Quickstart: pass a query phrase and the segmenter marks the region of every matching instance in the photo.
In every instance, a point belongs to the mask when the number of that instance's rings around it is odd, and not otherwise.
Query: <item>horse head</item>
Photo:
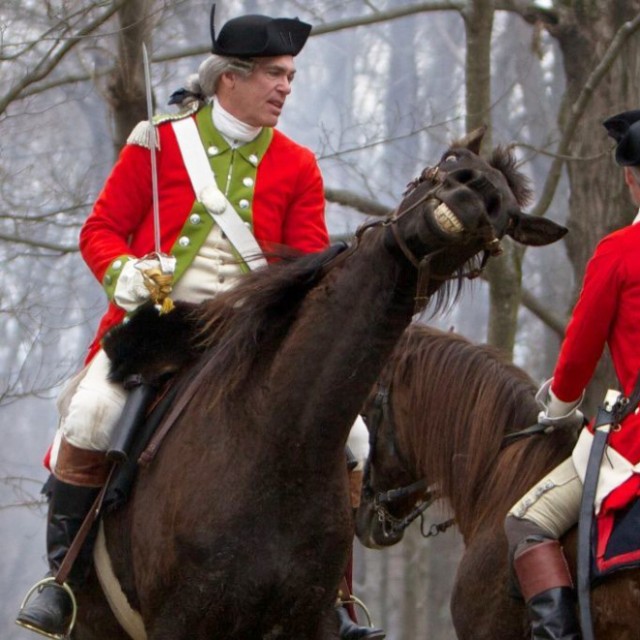
[[[563,237],[568,230],[552,221],[524,213],[522,209],[529,201],[531,194],[526,177],[516,169],[515,160],[510,150],[499,147],[486,159],[480,155],[480,146],[485,130],[481,127],[450,146],[435,166],[426,168],[418,178],[409,184],[404,198],[385,224],[389,227],[385,242],[390,250],[402,254],[417,267],[429,267],[430,283],[424,293],[427,297],[442,285],[441,281],[462,268],[466,263],[484,252],[483,262],[490,256],[501,253],[500,240],[506,235],[522,245],[539,246],[549,244]]]
[[[381,548],[394,545],[402,539],[407,526],[429,506],[433,499],[427,483],[411,468],[406,455],[398,441],[390,402],[389,387],[383,382],[379,382],[369,396],[362,410],[370,434],[370,452],[365,466],[360,505],[356,513],[356,534],[362,544],[369,548]]]
[[[418,299],[428,299],[453,274],[461,275],[465,265],[483,253],[482,264],[489,256],[501,253],[500,240],[506,235],[522,245],[537,246],[549,244],[563,237],[568,230],[554,222],[523,212],[531,197],[528,180],[516,167],[515,159],[509,148],[497,147],[487,159],[479,154],[484,131],[481,127],[448,147],[436,166],[425,169],[419,178],[411,183],[401,203],[386,223],[389,227],[386,240],[389,250],[405,256],[418,270],[427,270],[427,277],[418,278]],[[374,548],[393,545],[402,538],[406,526],[430,504],[433,498],[418,469],[413,468],[406,444],[399,442],[387,390],[379,386],[369,397],[363,410],[370,430],[371,450],[365,473],[361,504],[356,521],[356,533],[363,543]]]

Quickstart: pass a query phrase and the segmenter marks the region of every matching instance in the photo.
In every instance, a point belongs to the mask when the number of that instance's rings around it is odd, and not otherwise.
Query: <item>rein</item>
[[[539,423],[535,423],[535,424],[517,431],[506,434],[503,437],[500,449],[501,450],[518,441],[524,438],[540,434],[547,435],[559,429],[565,428],[567,427],[561,427],[550,425],[546,425]]]

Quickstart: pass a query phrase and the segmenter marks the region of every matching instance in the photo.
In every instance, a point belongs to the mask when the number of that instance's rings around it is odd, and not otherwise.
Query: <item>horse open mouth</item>
[[[446,233],[457,235],[462,233],[464,230],[464,226],[450,208],[442,201],[436,208],[433,213],[434,219],[439,228]]]

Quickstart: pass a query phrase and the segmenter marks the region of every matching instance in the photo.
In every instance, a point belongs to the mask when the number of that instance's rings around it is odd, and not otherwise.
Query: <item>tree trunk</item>
[[[567,245],[568,253],[575,276],[576,289],[568,303],[571,310],[579,292],[587,263],[599,240],[610,232],[631,222],[636,212],[623,181],[622,171],[615,166],[611,152],[613,145],[601,123],[606,117],[627,109],[638,108],[637,80],[639,67],[640,43],[637,37],[629,40],[605,77],[594,89],[584,115],[578,124],[571,148],[572,159],[566,164],[570,187]],[[548,30],[557,40],[562,51],[567,85],[564,107],[559,116],[561,130],[570,116],[572,107],[592,72],[621,26],[640,13],[640,0],[575,0],[558,12],[559,22],[555,25],[548,25]],[[587,407],[587,411],[593,411],[602,398],[607,387],[617,385],[609,359],[605,357],[590,386]]]
[[[151,55],[149,43],[153,25],[150,16],[153,0],[129,0],[118,12],[120,26],[118,41],[118,58],[108,84],[106,97],[113,114],[114,132],[114,149],[116,156],[124,144],[133,127],[139,122],[147,119],[147,109],[143,62],[142,43],[146,43]]]
[[[480,126],[486,125],[488,129],[483,142],[484,150],[490,150],[492,146],[491,123],[491,47],[494,10],[494,0],[473,0],[464,15],[467,40],[466,61],[466,127],[468,132]],[[490,263],[487,271],[489,283],[489,299],[490,303],[487,342],[503,350],[508,356],[512,358],[517,328],[517,317],[521,295],[521,271],[522,251],[512,243],[503,241],[504,255],[499,259]]]

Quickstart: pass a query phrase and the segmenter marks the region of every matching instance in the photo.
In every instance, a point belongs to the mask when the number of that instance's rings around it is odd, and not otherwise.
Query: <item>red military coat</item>
[[[329,244],[324,217],[324,193],[321,175],[313,153],[272,128],[265,128],[255,141],[233,150],[213,125],[210,106],[206,105],[194,116],[203,142],[220,188],[246,222],[250,224],[260,246],[267,252],[283,245],[306,253],[322,250]],[[141,257],[154,251],[154,238],[151,163],[151,153],[142,136],[137,138],[135,132],[123,150],[80,233],[80,250],[85,261],[112,300],[119,270],[129,257]],[[197,202],[170,122],[179,116],[167,116],[157,126],[159,148],[156,153],[160,216],[161,250],[177,257],[176,279],[180,278],[197,253],[214,222],[201,205]],[[87,359],[94,355],[105,332],[123,319],[125,312],[112,302],[101,321]]]
[[[590,380],[604,349],[608,345],[620,386],[619,390],[628,396],[632,391],[640,370],[640,224],[633,224],[609,235],[600,242],[587,266],[582,290],[568,326],[553,376],[552,391],[562,400],[570,402],[578,398]],[[632,414],[622,422],[621,430],[612,430],[608,444],[633,464],[640,462],[640,415]],[[615,502],[623,504],[640,491],[640,476],[635,474],[607,499],[611,508]]]

